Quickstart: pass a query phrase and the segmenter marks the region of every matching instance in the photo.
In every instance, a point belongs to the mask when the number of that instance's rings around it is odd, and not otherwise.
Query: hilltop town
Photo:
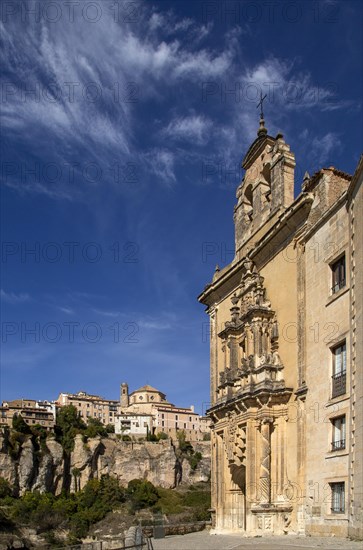
[[[183,430],[190,441],[201,441],[209,438],[209,419],[196,413],[193,405],[189,408],[176,406],[168,401],[164,393],[149,385],[145,385],[129,393],[128,383],[122,383],[120,389],[120,400],[109,399],[82,391],[75,393],[61,392],[55,401],[28,399],[22,398],[9,401],[3,401],[0,410],[0,427],[12,427],[14,417],[20,416],[29,427],[39,426],[48,431],[54,430],[58,411],[64,406],[73,406],[77,411],[78,416],[86,423],[91,419],[100,423],[116,434],[136,438],[145,438],[162,434],[166,437],[176,438],[178,431]]]

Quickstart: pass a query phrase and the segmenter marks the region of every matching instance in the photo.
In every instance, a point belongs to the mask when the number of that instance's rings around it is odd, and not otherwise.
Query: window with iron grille
[[[331,513],[345,513],[345,482],[338,482],[330,484],[331,488]]]
[[[332,292],[333,294],[337,292],[346,285],[346,280],[345,256],[345,254],[338,259],[338,260],[331,264],[332,278]]]
[[[345,415],[338,417],[331,420],[333,433],[332,434],[332,451],[341,450],[346,448],[346,419]]]
[[[333,398],[346,393],[346,342],[344,342],[333,348],[332,347],[333,362],[332,385],[332,396]]]

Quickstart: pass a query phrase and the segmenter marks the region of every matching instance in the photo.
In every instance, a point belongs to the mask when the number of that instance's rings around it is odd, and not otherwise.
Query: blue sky
[[[281,130],[296,156],[296,194],[305,172],[333,165],[352,174],[362,149],[362,60],[362,2],[234,2],[198,1],[120,2],[2,1],[1,19],[3,66],[1,97],[2,125],[2,270],[1,289],[2,315],[1,400],[24,396],[55,399],[60,391],[74,392],[82,389],[116,399],[121,381],[128,381],[131,391],[147,382],[165,392],[172,402],[204,411],[209,399],[209,347],[204,310],[196,298],[211,278],[216,264],[223,265],[232,260],[234,195],[241,178],[240,163],[259,126],[256,96],[266,92],[265,119],[271,136]]]

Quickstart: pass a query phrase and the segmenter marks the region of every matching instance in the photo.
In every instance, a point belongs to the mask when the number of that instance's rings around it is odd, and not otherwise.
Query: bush
[[[181,430],[177,432],[177,436],[179,447],[180,450],[184,453],[189,454],[187,453],[192,453],[194,452],[193,447],[190,442],[186,440],[186,436],[185,431]]]
[[[11,496],[13,491],[12,492],[12,488],[9,482],[2,477],[0,477],[0,499],[2,499]]]
[[[87,427],[84,432],[84,435],[88,438],[92,438],[97,436],[108,437],[108,433],[107,429],[99,419],[93,418],[89,418]]]
[[[57,414],[55,429],[56,437],[61,444],[65,452],[68,454],[74,449],[74,438],[77,433],[80,433],[86,429],[86,426],[81,418],[79,417],[77,409],[72,405],[62,407]]]
[[[168,435],[164,432],[159,432],[157,435],[158,439],[160,440],[164,440],[168,439]]]
[[[188,459],[188,461],[190,465],[191,470],[194,471],[195,471],[199,463],[202,459],[202,454],[198,451],[189,456]]]
[[[30,428],[23,418],[20,414],[14,414],[12,421],[12,426],[13,430],[19,433],[24,434],[31,434],[31,432]]]
[[[150,433],[148,433],[146,439],[148,441],[153,442],[157,442],[159,441],[159,437],[158,439],[157,435]]]
[[[211,439],[211,434],[209,433],[205,433],[203,436],[203,441],[210,441]]]
[[[131,508],[133,512],[140,509],[154,506],[160,498],[158,491],[154,485],[150,482],[145,480],[135,479],[128,482],[127,493],[131,503]]]
[[[92,524],[102,519],[111,511],[125,501],[125,491],[119,484],[118,480],[105,474],[100,480],[94,479],[90,480],[83,489],[76,494],[68,495],[64,493],[57,497],[50,493],[28,492],[22,497],[11,502],[10,517],[21,525],[26,525],[35,529],[39,533],[49,533],[60,528],[70,528],[72,541],[86,536],[89,528]]]

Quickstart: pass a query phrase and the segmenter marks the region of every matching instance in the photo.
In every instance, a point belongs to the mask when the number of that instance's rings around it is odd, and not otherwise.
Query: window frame
[[[331,391],[332,399],[346,394],[347,388],[347,343],[345,339],[330,348],[332,356],[332,373],[331,377],[332,381],[332,386]],[[337,351],[341,349],[342,351],[338,356]],[[340,359],[338,364],[337,357],[341,358]],[[339,369],[338,371],[337,365],[339,365]]]
[[[340,481],[338,482],[332,482],[329,484],[331,489],[331,505],[330,509],[332,514],[345,514],[346,510],[345,499],[345,481]],[[340,485],[340,490],[336,492],[336,490]],[[337,501],[338,507],[336,504]]]
[[[332,262],[330,263],[331,275],[331,284],[332,282],[331,291],[332,295],[336,294],[343,288],[347,285],[346,257],[345,252],[344,252]]]
[[[334,451],[346,450],[346,416],[347,415],[343,414],[338,416],[331,418],[332,429],[332,433],[331,450]]]

